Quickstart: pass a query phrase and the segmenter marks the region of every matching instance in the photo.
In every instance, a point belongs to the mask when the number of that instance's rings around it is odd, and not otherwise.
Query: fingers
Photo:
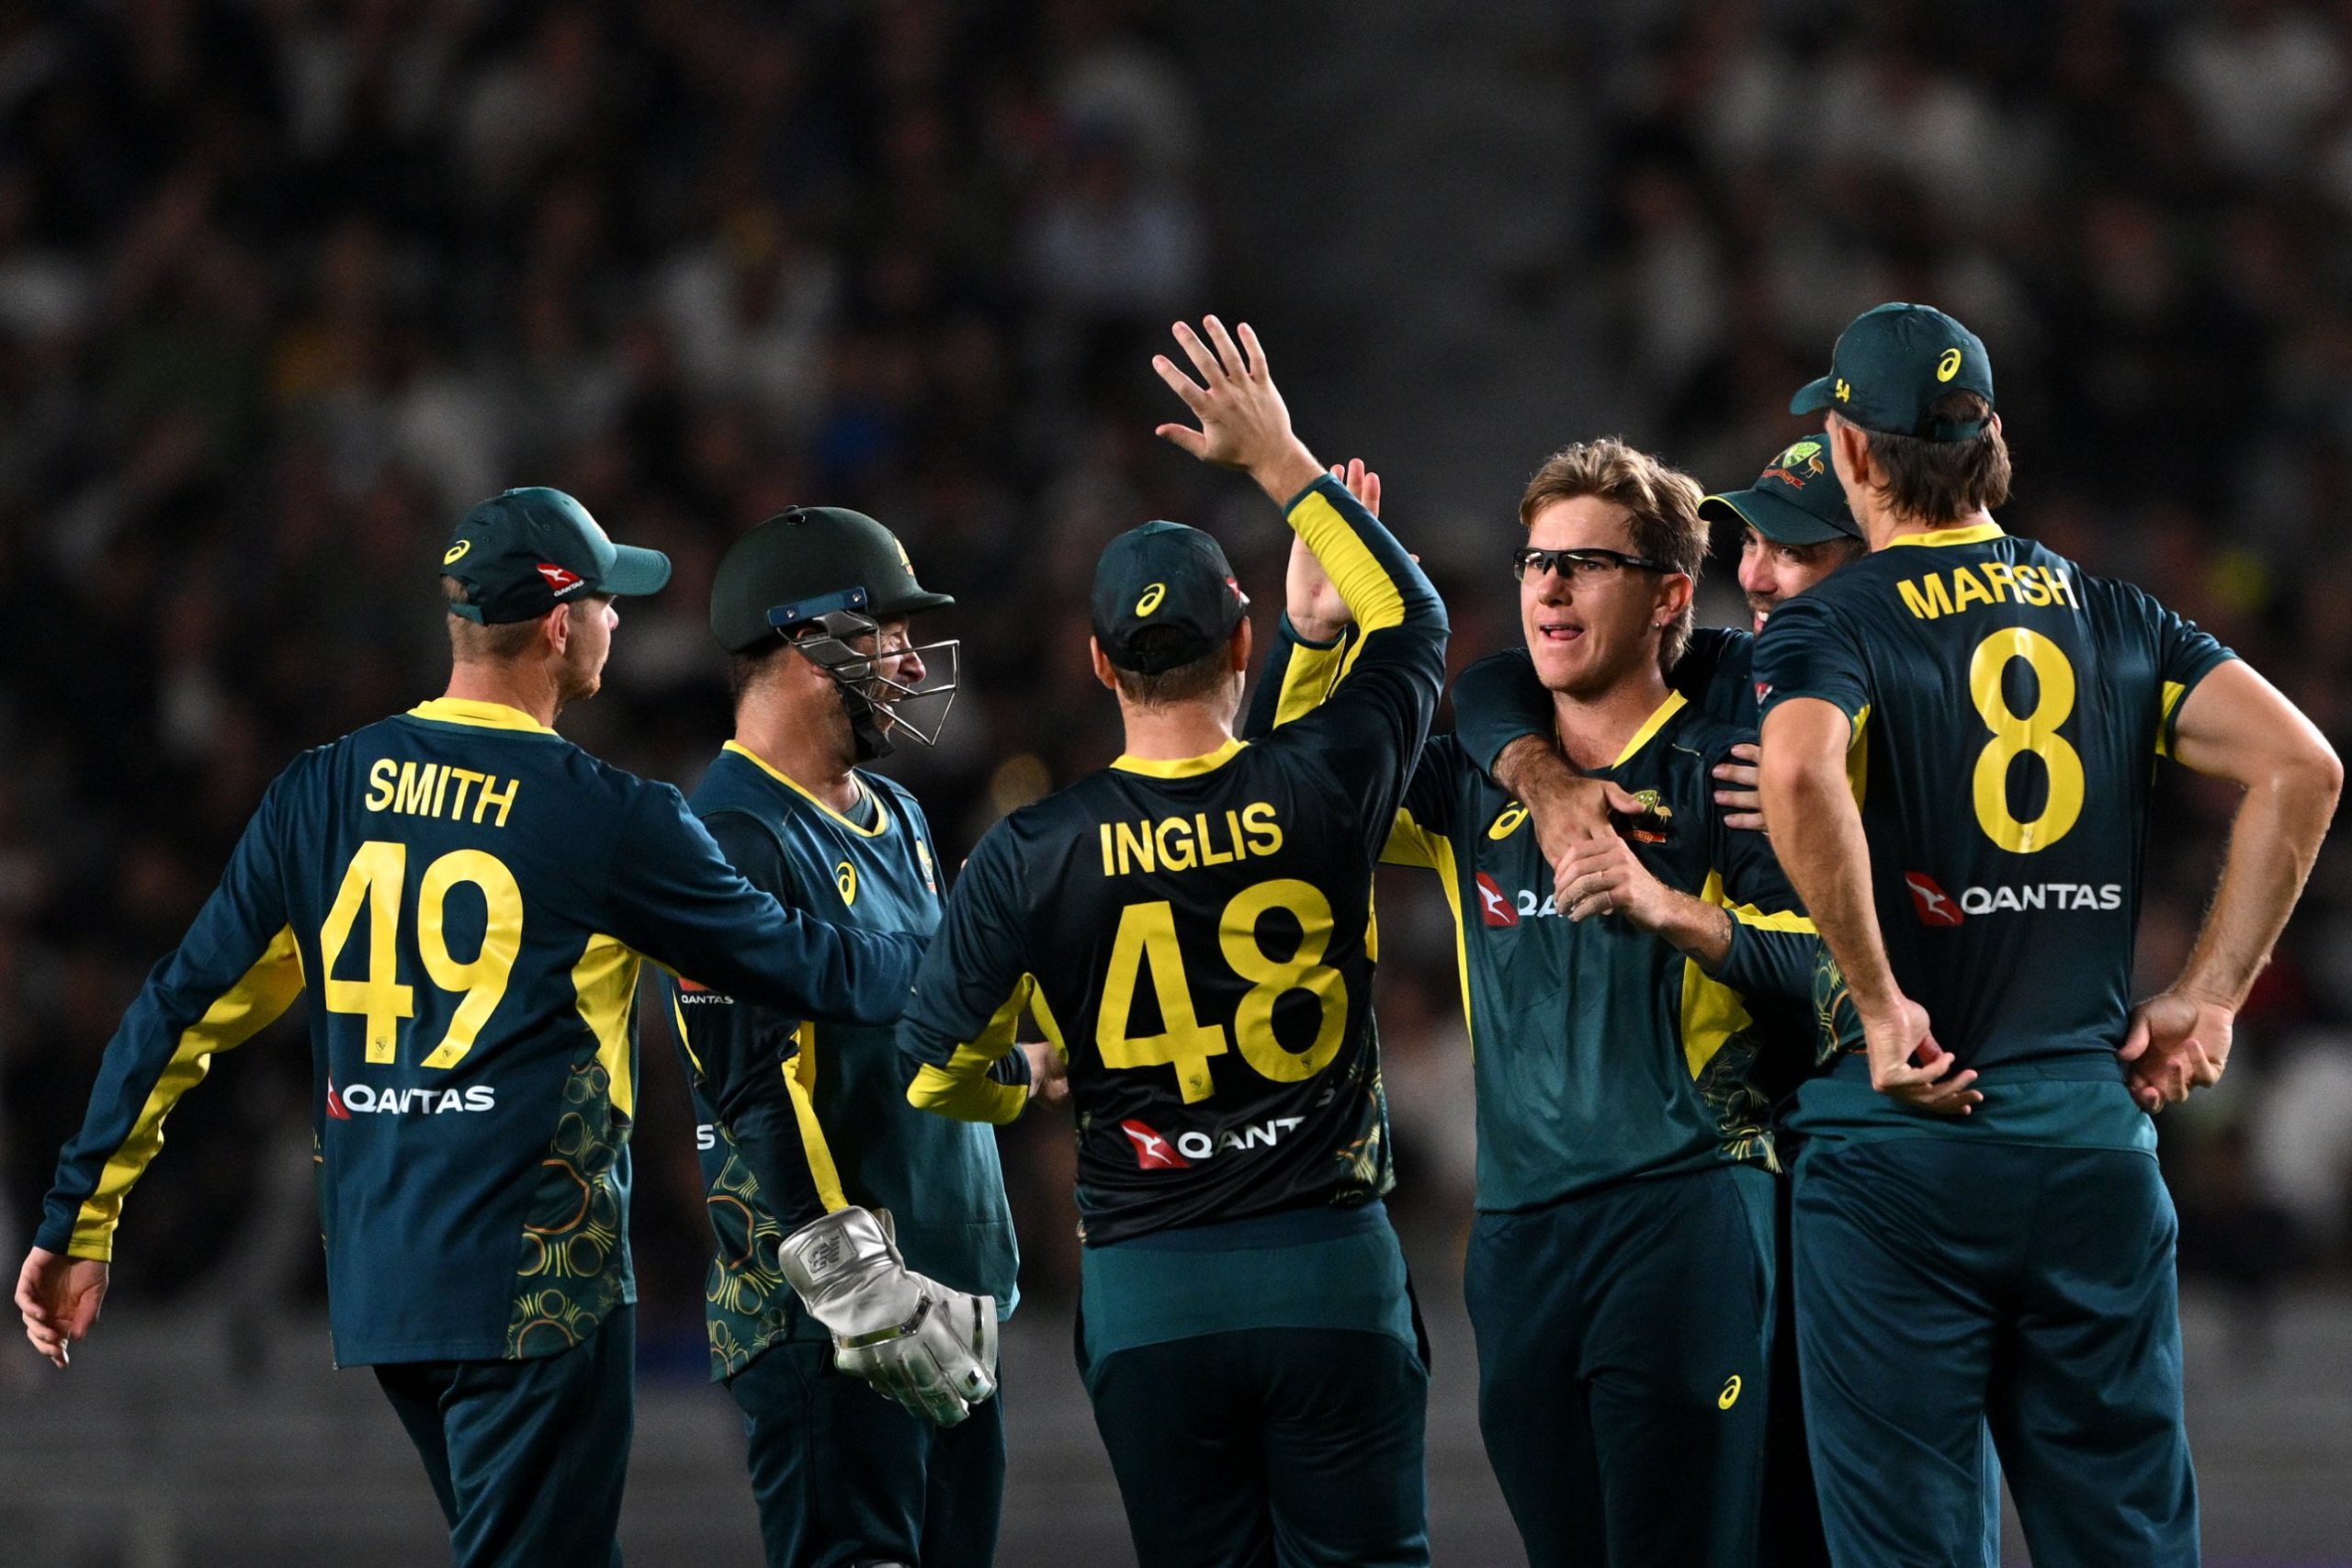
[[[1725,812],[1723,818],[1726,826],[1735,830],[1766,832],[1766,821],[1759,810],[1730,810]],[[1718,802],[1727,804],[1724,795],[1718,795]]]
[[[1204,434],[1181,424],[1169,423],[1156,427],[1155,434],[1177,446],[1195,458],[1205,459],[1208,447],[1207,438]]]
[[[1266,354],[1251,325],[1245,321],[1238,324],[1238,331],[1241,346],[1246,351],[1245,368],[1250,379],[1262,383],[1268,380],[1270,373]]]
[[[1151,364],[1162,380],[1197,414],[1204,415],[1211,404],[1207,390],[1193,382],[1164,355],[1155,355]]]
[[[1220,370],[1227,379],[1248,379],[1247,363],[1240,350],[1217,316],[1210,315],[1203,319],[1215,350]]]
[[[1230,378],[1208,346],[1191,326],[1179,321],[1173,327],[1173,335],[1206,387],[1214,389]]]
[[[1363,475],[1363,488],[1359,493],[1359,497],[1367,511],[1376,517],[1380,513],[1382,491],[1382,480],[1376,472],[1366,469]]]
[[[1752,791],[1759,783],[1760,770],[1757,765],[1725,761],[1717,765],[1713,771],[1713,776],[1717,780],[1735,788]]]
[[[1615,812],[1636,814],[1646,810],[1644,803],[1632,794],[1614,783],[1599,780],[1602,784],[1603,793],[1609,810]]]
[[[2118,1057],[2126,1062],[2137,1062],[2148,1049],[2152,1039],[2152,1032],[2144,1009],[2135,1009],[2132,1014],[2126,1040],[2118,1050]]]

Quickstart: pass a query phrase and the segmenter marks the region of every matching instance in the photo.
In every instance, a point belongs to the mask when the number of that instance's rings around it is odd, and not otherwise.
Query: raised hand
[[[1311,642],[1327,643],[1340,636],[1352,622],[1352,613],[1303,537],[1295,537],[1286,571],[1284,607],[1294,631]],[[1379,515],[1381,480],[1361,459],[1351,459],[1345,466],[1333,466],[1329,471],[1374,516]]]
[[[1201,460],[1247,470],[1276,502],[1285,502],[1317,479],[1323,469],[1293,432],[1287,409],[1271,379],[1266,355],[1250,325],[1240,324],[1238,343],[1216,316],[1207,316],[1200,333],[1180,321],[1172,329],[1178,344],[1201,379],[1196,382],[1166,355],[1154,355],[1153,368],[1201,422],[1198,430],[1176,422],[1159,425],[1155,433]]]

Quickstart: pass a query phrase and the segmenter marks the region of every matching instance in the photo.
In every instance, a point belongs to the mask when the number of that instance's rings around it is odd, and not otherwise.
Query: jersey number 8
[[[1228,967],[1251,985],[1238,1004],[1231,1032],[1246,1062],[1269,1081],[1295,1082],[1313,1077],[1332,1060],[1343,1038],[1348,1009],[1344,976],[1322,963],[1333,928],[1330,906],[1320,889],[1297,879],[1274,879],[1252,885],[1231,898],[1219,919],[1219,942]],[[1207,1058],[1228,1052],[1227,1031],[1221,1025],[1199,1022],[1175,930],[1172,905],[1163,900],[1128,905],[1122,912],[1110,957],[1096,1033],[1097,1049],[1105,1066],[1119,1068],[1173,1066],[1184,1102],[1207,1099],[1216,1089]],[[1275,1034],[1272,1015],[1280,998],[1296,990],[1313,995],[1320,1010],[1315,1039],[1303,1053],[1285,1050]],[[1270,956],[1259,942],[1258,923],[1264,915],[1279,908],[1295,918],[1303,933],[1295,952],[1285,960]],[[1148,968],[1163,1032],[1140,1037],[1129,1034],[1135,994],[1145,969]]]
[[[423,1066],[450,1068],[466,1055],[502,999],[521,945],[524,904],[518,885],[505,863],[480,850],[461,849],[443,854],[426,867],[418,890],[416,943],[428,976],[440,990],[464,993],[439,1043],[424,1058]],[[333,1012],[362,1015],[366,1021],[366,1061],[387,1065],[396,1061],[400,1021],[414,1016],[414,989],[397,979],[397,929],[404,896],[407,844],[372,840],[358,847],[320,932],[324,1006]],[[448,950],[444,931],[445,900],[460,882],[481,889],[487,916],[481,945],[473,959],[460,962]],[[367,977],[356,982],[334,978],[336,964],[365,903],[369,910]]]
[[[2047,849],[2064,838],[2078,820],[2085,798],[2085,774],[2080,754],[2056,729],[2071,716],[2076,701],[2077,677],[2063,650],[2044,634],[2018,626],[1993,634],[1977,646],[1969,662],[1969,686],[1973,704],[1993,737],[1978,756],[1973,776],[1973,803],[1981,827],[1996,844],[2012,852],[2030,853]],[[2047,795],[2041,814],[2030,822],[2021,821],[2011,811],[2007,786],[2011,763],[2023,752],[2038,757],[2047,774]],[[2030,712],[2020,715],[2011,709],[2003,690],[2003,677],[2011,660],[2024,660],[2036,676],[2037,696]]]

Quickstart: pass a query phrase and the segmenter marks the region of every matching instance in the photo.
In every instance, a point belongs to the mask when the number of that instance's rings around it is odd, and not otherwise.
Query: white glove
[[[897,1248],[888,1213],[854,1206],[828,1213],[790,1235],[781,1247],[782,1270],[812,1315],[832,1332],[836,1369],[866,1382],[918,1416],[943,1427],[956,1425],[995,1393],[998,1327],[993,1296],[963,1293],[907,1269]]]

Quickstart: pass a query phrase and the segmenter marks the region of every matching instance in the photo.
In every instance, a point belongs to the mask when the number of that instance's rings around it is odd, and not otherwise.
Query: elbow
[[[2340,796],[2344,782],[2344,767],[2336,750],[2324,736],[2315,735],[2301,765],[2302,787],[2315,801],[2323,803],[2331,817]]]

